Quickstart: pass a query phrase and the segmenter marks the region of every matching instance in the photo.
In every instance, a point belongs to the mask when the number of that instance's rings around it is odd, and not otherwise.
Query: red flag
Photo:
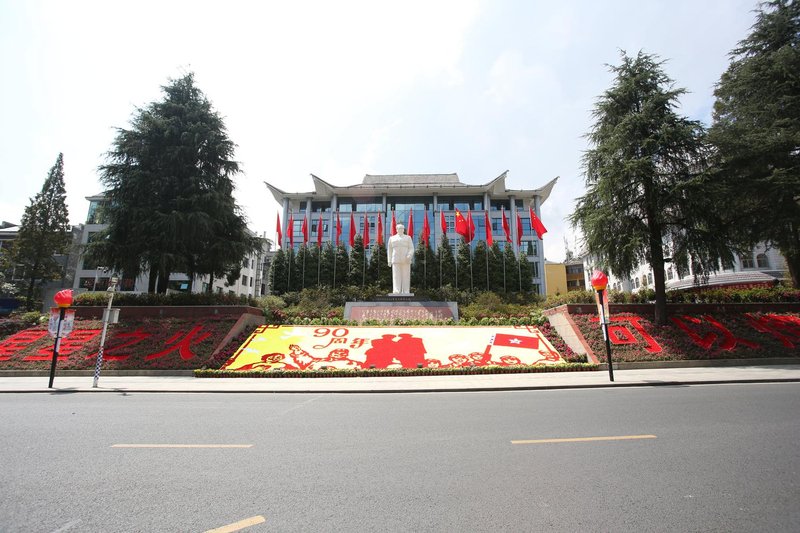
[[[460,210],[456,209],[455,216],[455,232],[467,239],[468,239],[469,233],[469,229],[467,221],[463,216]]]
[[[377,216],[377,241],[378,245],[382,245],[383,243],[383,227],[382,223],[383,213],[379,213]]]
[[[278,245],[282,247],[283,243],[282,230],[279,212],[277,215],[277,224],[276,228]]]
[[[322,214],[320,212],[320,218],[318,219],[317,236],[317,241],[318,247],[320,247],[321,249],[322,244],[323,222],[322,218]]]
[[[440,211],[440,221],[442,230],[442,234],[445,235],[447,234],[447,224],[445,216],[443,211]]]
[[[485,211],[485,239],[488,247],[491,247],[493,244],[492,229],[489,215],[488,211]]]
[[[519,213],[517,210],[516,215],[517,237],[517,245],[518,247],[521,243],[522,239],[523,229],[521,218]]]
[[[406,229],[406,233],[413,239],[414,233],[413,212],[413,209],[409,211],[408,226]]]
[[[365,249],[367,249],[369,245],[370,241],[370,226],[369,219],[367,214],[365,214],[364,217],[363,243]]]
[[[530,212],[530,216],[531,226],[536,233],[538,238],[541,240],[544,234],[547,230],[541,221],[536,215],[532,206],[529,207]]]
[[[502,225],[506,238],[506,242],[512,242],[511,236],[510,233],[510,227],[507,219],[505,213],[504,208],[502,211]]]
[[[524,336],[520,335],[513,335],[497,333],[498,334],[493,335],[491,345],[496,346],[501,346],[517,348],[538,349],[539,345],[539,339],[535,337]]]
[[[307,215],[305,216],[304,217],[303,222],[301,227],[301,231],[303,236],[303,242],[305,245],[308,241],[308,219]]]
[[[393,209],[392,211],[392,219],[391,223],[390,232],[391,236],[397,235],[396,234],[396,224],[395,213]]]
[[[423,229],[422,228],[421,238],[425,245],[429,246],[430,228],[427,215],[427,210],[424,214]]]
[[[341,223],[339,213],[337,210],[336,215],[336,236],[335,243],[338,248],[342,231]]]
[[[287,228],[287,234],[289,241],[290,245],[293,249],[294,238],[293,240],[293,214],[290,213]]]
[[[467,241],[469,244],[474,239],[475,235],[475,227],[474,222],[471,215],[471,210],[468,211],[467,224],[469,235]]]
[[[353,213],[351,211],[350,218],[349,243],[351,247],[351,249],[354,245],[355,240],[356,232]]]

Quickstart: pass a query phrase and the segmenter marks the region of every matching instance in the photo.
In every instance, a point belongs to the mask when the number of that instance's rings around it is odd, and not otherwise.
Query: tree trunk
[[[800,288],[800,250],[794,249],[796,250],[782,250],[784,257],[785,257],[791,280],[792,286],[795,288]]]
[[[215,278],[213,273],[209,273],[209,282],[206,291],[210,295],[213,291],[213,282]]]
[[[27,311],[33,311],[33,296],[35,285],[36,278],[32,276],[27,290],[26,299],[26,307]]]
[[[151,266],[149,273],[148,280],[148,293],[154,293],[156,290],[156,286],[158,275],[158,270],[155,266]]]
[[[163,295],[167,291],[170,274],[167,268],[163,267],[159,270],[159,275],[156,292]]]

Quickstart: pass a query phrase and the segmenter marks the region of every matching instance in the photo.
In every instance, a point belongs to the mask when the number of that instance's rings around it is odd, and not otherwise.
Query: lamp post
[[[119,279],[115,276],[111,278],[107,291],[109,294],[108,305],[103,314],[103,324],[99,348],[94,375],[92,388],[97,388],[103,359],[103,353],[108,324],[111,319],[112,309],[112,303],[115,290]]]
[[[73,294],[71,289],[67,289],[57,292],[53,299],[57,306],[51,309],[50,323],[48,327],[48,331],[54,338],[54,344],[50,371],[48,388],[53,388],[54,377],[58,358],[61,338],[66,336],[72,331],[72,320],[74,317],[74,310],[70,311],[69,319],[65,326],[65,317],[67,313],[67,309],[71,306],[73,299]]]
[[[610,337],[608,331],[608,326],[610,319],[607,312],[607,305],[608,299],[606,290],[608,283],[608,279],[605,273],[596,269],[591,278],[591,283],[596,292],[597,303],[598,307],[598,313],[605,342],[608,368],[610,381],[614,381],[611,353]]]

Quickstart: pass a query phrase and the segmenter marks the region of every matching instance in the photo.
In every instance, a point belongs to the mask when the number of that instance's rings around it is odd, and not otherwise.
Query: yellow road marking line
[[[113,444],[111,448],[250,448],[254,445],[250,444],[244,445],[240,444]]]
[[[511,444],[530,444],[553,443],[582,442],[603,441],[626,440],[653,439],[658,438],[654,435],[628,435],[626,436],[616,436],[594,437],[564,438],[530,440],[512,440]]]
[[[258,515],[247,519],[218,528],[209,530],[203,533],[230,533],[244,529],[251,526],[265,522],[265,517]]]

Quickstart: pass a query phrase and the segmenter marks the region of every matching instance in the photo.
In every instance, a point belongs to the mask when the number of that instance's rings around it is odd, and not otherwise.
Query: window
[[[764,269],[768,269],[769,267],[769,262],[767,257],[765,253],[761,253],[756,256],[756,260],[758,268]]]
[[[248,276],[246,275],[242,275],[241,277],[243,286],[247,286],[248,284]]]
[[[463,212],[468,210],[472,210],[474,211],[483,209],[483,195],[478,196],[440,196],[437,200],[438,210],[451,210],[458,209]]]
[[[749,256],[745,256],[741,258],[742,268],[745,269],[750,269],[754,268],[754,262],[752,256],[748,257]]]
[[[96,201],[92,200],[94,201],[90,201],[89,211],[87,217],[87,224],[101,224],[105,223],[105,218],[102,211],[107,201]]]
[[[250,279],[250,287],[253,287],[254,285],[254,279],[252,276]]]
[[[648,273],[647,276],[647,283],[649,284],[653,284],[653,275],[652,273]]]
[[[667,278],[668,280],[672,280],[674,275],[673,272],[672,268],[671,267],[667,269]]]
[[[539,278],[539,263],[537,262],[533,262],[532,264],[531,262],[532,270],[532,277],[535,278]]]

